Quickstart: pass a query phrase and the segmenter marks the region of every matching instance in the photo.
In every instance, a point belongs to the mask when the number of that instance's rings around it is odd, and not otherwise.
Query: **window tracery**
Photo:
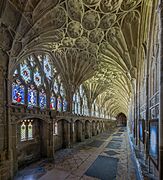
[[[28,106],[26,107],[32,108],[39,107],[40,109],[44,109],[49,108],[52,110],[56,110],[60,112],[63,111],[67,111],[67,107],[68,103],[66,99],[66,94],[61,78],[57,72],[55,67],[51,60],[50,59],[49,55],[46,55],[41,54],[37,55],[30,55],[26,58],[18,65],[14,71],[13,76],[11,99],[12,99],[12,103],[17,104],[23,104]],[[46,103],[48,102],[49,104]]]

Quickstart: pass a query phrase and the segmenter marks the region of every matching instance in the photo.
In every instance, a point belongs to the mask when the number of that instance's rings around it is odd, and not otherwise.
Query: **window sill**
[[[30,142],[34,140],[34,139],[35,138],[32,138],[28,139],[22,140],[20,141],[21,143]]]

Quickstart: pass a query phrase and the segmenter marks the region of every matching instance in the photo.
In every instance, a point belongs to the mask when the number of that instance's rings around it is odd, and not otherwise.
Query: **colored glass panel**
[[[21,127],[21,133],[20,131],[21,137],[21,141],[27,140],[26,139],[26,126],[24,122],[22,122]]]
[[[29,122],[28,127],[28,140],[33,139],[33,126],[31,122]]]
[[[59,87],[57,81],[55,79],[54,83],[54,87],[52,88],[54,88],[54,92],[57,94],[59,90]]]
[[[46,107],[46,93],[43,91],[39,93],[39,105],[41,109],[47,108]]]
[[[37,86],[40,86],[41,84],[41,76],[39,72],[38,73],[38,69],[34,74],[34,81]]]
[[[36,90],[32,88],[28,88],[28,106],[30,107],[37,106],[37,91]]]
[[[68,104],[66,100],[67,99],[63,99],[63,111],[66,112],[67,110],[67,106]]]
[[[13,83],[12,86],[12,102],[15,103],[20,104],[24,104],[25,102],[25,90],[23,85],[15,83]]]
[[[44,61],[44,71],[46,75],[47,78],[50,79],[51,79],[52,75],[52,71],[50,63],[49,58],[48,56],[45,56]]]
[[[57,98],[57,111],[61,112],[62,110],[62,100],[60,96]]]
[[[25,82],[29,83],[31,80],[31,74],[29,66],[25,63],[21,64],[20,65],[20,72],[22,77],[25,81]]]
[[[56,102],[57,104],[56,99],[56,97],[52,96],[50,99],[50,109],[55,110],[56,108]]]

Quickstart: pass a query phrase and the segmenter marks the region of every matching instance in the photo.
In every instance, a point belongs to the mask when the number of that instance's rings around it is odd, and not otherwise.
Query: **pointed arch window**
[[[26,139],[26,126],[25,121],[22,121],[21,128],[21,133],[20,131],[21,135],[20,133],[21,137],[21,141],[25,141]]]
[[[12,102],[18,104],[25,104],[25,91],[24,84],[23,86],[18,78],[16,81],[17,82],[13,82],[12,87]]]
[[[33,138],[33,127],[32,122],[34,121],[30,120],[32,121],[28,120],[28,127],[27,132],[28,130],[27,134],[28,132],[28,140],[34,139]]]

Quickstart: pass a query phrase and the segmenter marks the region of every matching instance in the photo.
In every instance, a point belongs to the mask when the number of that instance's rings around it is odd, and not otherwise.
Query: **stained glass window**
[[[12,85],[12,102],[18,104],[25,104],[25,97],[27,97],[28,108],[29,107],[35,107],[39,106],[41,108],[46,108],[47,106],[47,98],[46,93],[41,92],[43,91],[39,91],[37,90],[41,87],[44,89],[49,89],[53,92],[53,96],[52,96],[48,99],[48,103],[50,100],[50,109],[55,109],[58,111],[67,110],[67,103],[65,99],[64,106],[63,108],[63,101],[62,101],[65,97],[65,91],[62,83],[61,82],[61,78],[58,74],[51,60],[50,59],[49,55],[41,54],[37,54],[36,56],[30,55],[24,60],[19,65],[14,72],[13,75],[14,78],[19,78],[17,77],[21,76],[20,79],[22,83],[18,84],[14,81]],[[55,74],[54,81],[52,81],[52,78]],[[47,82],[46,84],[47,80],[49,80],[48,83]],[[50,87],[46,87],[49,86],[50,84]]]
[[[17,79],[15,84],[15,81],[12,85],[12,102],[15,103],[20,104],[24,104],[25,102],[25,91],[24,87],[18,79]]]
[[[37,86],[40,86],[41,84],[41,76],[39,72],[38,73],[38,69],[37,68],[34,74],[34,81]]]
[[[67,99],[63,99],[63,111],[66,112],[67,110],[67,106],[68,104],[66,100]]]
[[[57,81],[55,79],[54,83],[54,87],[52,88],[54,88],[54,92],[57,94],[59,90],[59,87]]]
[[[57,111],[61,112],[62,110],[62,100],[60,96],[57,98]]]
[[[24,120],[21,125],[21,141],[25,141],[26,139],[26,126]]]
[[[52,75],[52,71],[49,59],[49,56],[46,55],[44,59],[44,71],[46,75],[47,78],[50,79],[51,79]]]
[[[28,140],[33,139],[33,126],[31,121],[29,121],[28,128]]]
[[[31,80],[31,74],[30,69],[27,63],[26,62],[22,62],[24,63],[20,64],[20,72],[22,77],[25,81],[25,82],[29,83]]]
[[[47,108],[46,107],[46,94],[44,90],[42,90],[39,94],[39,105],[41,109]]]
[[[51,96],[50,101],[50,109],[55,110],[56,110],[56,97],[55,96]]]
[[[33,85],[31,85],[28,89],[28,106],[30,107],[37,106],[37,91],[35,90]]]

